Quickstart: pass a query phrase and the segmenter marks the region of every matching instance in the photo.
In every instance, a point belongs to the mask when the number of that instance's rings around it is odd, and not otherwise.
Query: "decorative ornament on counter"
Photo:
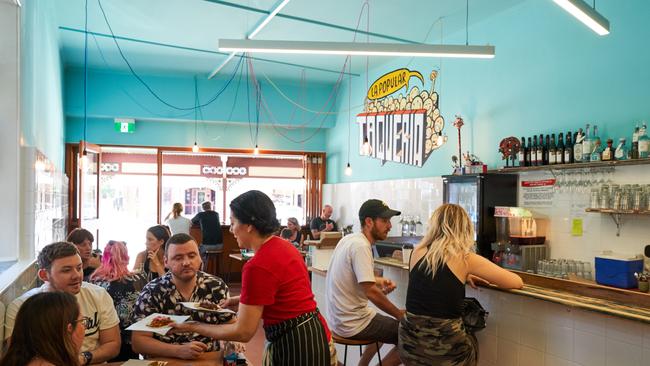
[[[507,137],[501,140],[499,144],[499,151],[502,155],[502,160],[506,160],[506,167],[510,167],[509,163],[512,159],[512,166],[514,166],[517,154],[521,148],[521,144],[518,138],[511,136],[512,137]]]
[[[434,89],[437,70],[430,73],[431,89],[421,91],[416,85],[409,89],[409,82],[412,77],[417,77],[424,85],[424,78],[420,72],[402,68],[388,73],[377,79],[369,88],[366,99],[364,112],[357,115],[357,122],[359,126],[359,155],[380,159],[383,165],[386,161],[392,161],[404,164],[422,167],[432,152],[444,144],[447,140],[447,136],[443,134],[444,120],[440,113],[439,107],[439,95]],[[393,97],[402,87],[406,89],[404,94]]]

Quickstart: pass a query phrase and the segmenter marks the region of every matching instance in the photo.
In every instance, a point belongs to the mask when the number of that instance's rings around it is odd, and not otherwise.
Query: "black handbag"
[[[486,322],[489,312],[487,312],[476,298],[467,297],[463,299],[462,310],[462,319],[467,332],[474,333],[483,329],[486,327]]]

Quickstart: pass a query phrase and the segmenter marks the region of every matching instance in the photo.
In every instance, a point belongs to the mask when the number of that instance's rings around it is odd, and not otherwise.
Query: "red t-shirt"
[[[277,324],[315,310],[317,306],[313,295],[306,265],[301,255],[295,247],[288,242],[276,236],[274,236],[266,242],[244,266],[242,272],[242,287],[240,297],[240,302],[247,305],[260,305],[264,306],[262,317],[265,326]],[[319,317],[325,328],[328,339],[330,338],[330,332],[323,318]]]

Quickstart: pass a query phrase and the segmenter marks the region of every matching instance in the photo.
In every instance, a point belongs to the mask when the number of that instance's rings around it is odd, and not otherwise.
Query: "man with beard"
[[[40,287],[32,289],[16,299],[8,306],[5,317],[5,337],[9,338],[12,334],[16,316],[21,306],[29,297],[41,292],[52,291],[62,291],[74,295],[79,303],[81,316],[88,319],[84,321],[86,329],[79,359],[79,365],[103,363],[118,355],[121,344],[119,326],[119,319],[110,296],[102,287],[82,281],[83,275],[83,263],[76,246],[68,242],[57,242],[44,246],[38,256],[38,277],[45,283]]]
[[[223,280],[215,276],[199,271],[202,262],[197,244],[191,236],[183,233],[174,235],[167,241],[165,249],[164,266],[170,270],[164,275],[153,280],[144,287],[136,303],[133,313],[133,322],[137,322],[154,313],[159,313],[173,315],[190,315],[192,320],[212,324],[226,323],[233,320],[234,314],[227,312],[214,312],[194,311],[183,306],[180,302],[196,302],[207,301],[217,304],[228,297],[228,289]],[[132,345],[133,351],[152,357],[166,357],[179,358],[191,360],[199,358],[204,352],[219,351],[219,344],[217,340],[195,334],[182,333],[161,335],[143,331],[134,331],[132,335]]]
[[[392,210],[382,200],[372,199],[363,203],[359,211],[359,216],[362,232],[345,236],[337,245],[333,253],[328,270],[326,279],[327,321],[333,333],[344,338],[375,341],[386,343],[397,345],[399,321],[404,315],[405,311],[396,307],[386,296],[396,288],[395,283],[391,280],[374,275],[374,262],[372,254],[372,245],[379,240],[385,240],[392,226],[390,221],[391,217],[400,215],[400,211]],[[382,361],[383,365],[400,365],[399,355],[395,346]],[[367,366],[373,356],[377,351],[377,346],[367,346],[358,365]],[[368,300],[384,312],[390,316],[377,313],[375,309],[368,306]]]

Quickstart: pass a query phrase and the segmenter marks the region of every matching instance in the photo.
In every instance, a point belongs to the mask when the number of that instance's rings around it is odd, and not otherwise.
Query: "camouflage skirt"
[[[404,318],[400,321],[399,332],[399,342],[398,347],[401,360],[406,366],[429,366],[433,365],[444,366],[473,366],[477,364],[478,354],[478,346],[476,338],[472,335],[466,332],[461,319],[442,319],[412,314],[407,312]]]

